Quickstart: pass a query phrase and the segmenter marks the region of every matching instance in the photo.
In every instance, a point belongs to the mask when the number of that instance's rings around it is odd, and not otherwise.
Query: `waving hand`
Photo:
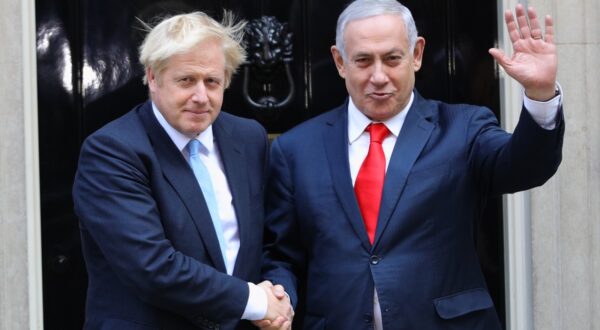
[[[522,5],[518,4],[515,11],[517,20],[509,9],[505,13],[505,21],[513,48],[513,54],[509,58],[501,49],[493,48],[488,51],[510,77],[517,81],[524,87],[526,95],[533,100],[544,101],[551,99],[554,95],[557,70],[557,56],[554,41],[553,20],[549,15],[544,18],[545,27],[543,32],[535,11],[531,6],[526,12]]]

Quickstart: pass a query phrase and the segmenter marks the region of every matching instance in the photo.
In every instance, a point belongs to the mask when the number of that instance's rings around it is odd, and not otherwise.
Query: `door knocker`
[[[275,109],[282,108],[290,104],[294,96],[295,87],[290,67],[293,57],[292,33],[288,31],[287,23],[280,23],[274,16],[264,16],[259,19],[251,20],[246,27],[244,43],[248,54],[248,60],[244,68],[243,95],[246,102],[255,109]],[[277,80],[281,80],[283,73],[287,79],[287,93],[283,93]],[[259,94],[253,97],[250,93]],[[284,94],[279,96],[275,94]]]

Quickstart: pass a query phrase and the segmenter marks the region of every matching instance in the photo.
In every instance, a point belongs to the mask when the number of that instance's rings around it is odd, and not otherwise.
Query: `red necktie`
[[[391,133],[383,123],[375,123],[369,125],[366,129],[370,134],[370,144],[368,153],[359,170],[355,183],[354,189],[370,242],[373,243],[376,229],[385,175],[386,161],[382,146],[383,140]]]

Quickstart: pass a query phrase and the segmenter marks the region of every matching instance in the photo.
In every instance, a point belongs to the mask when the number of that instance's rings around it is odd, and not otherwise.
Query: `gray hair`
[[[246,60],[246,51],[241,45],[246,21],[235,22],[232,12],[224,11],[223,20],[219,23],[203,12],[195,12],[173,16],[162,21],[154,27],[144,24],[149,32],[139,49],[140,61],[146,70],[150,68],[158,76],[165,68],[170,57],[177,54],[185,53],[200,43],[208,39],[214,38],[220,40],[225,58],[225,87],[228,87],[232,76],[240,65]],[[144,76],[144,84],[148,77]]]
[[[356,0],[351,3],[340,15],[337,22],[336,31],[336,46],[345,61],[346,59],[344,33],[346,27],[349,22],[375,16],[390,14],[401,16],[404,23],[408,38],[410,53],[414,50],[418,34],[415,22],[409,9],[395,0]]]

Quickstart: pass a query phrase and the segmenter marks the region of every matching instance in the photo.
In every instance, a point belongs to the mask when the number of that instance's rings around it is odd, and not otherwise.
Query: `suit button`
[[[373,265],[377,265],[379,263],[380,259],[377,255],[374,255],[370,256],[370,263]]]
[[[370,314],[364,314],[363,317],[364,322],[367,323],[371,323],[373,318]]]

